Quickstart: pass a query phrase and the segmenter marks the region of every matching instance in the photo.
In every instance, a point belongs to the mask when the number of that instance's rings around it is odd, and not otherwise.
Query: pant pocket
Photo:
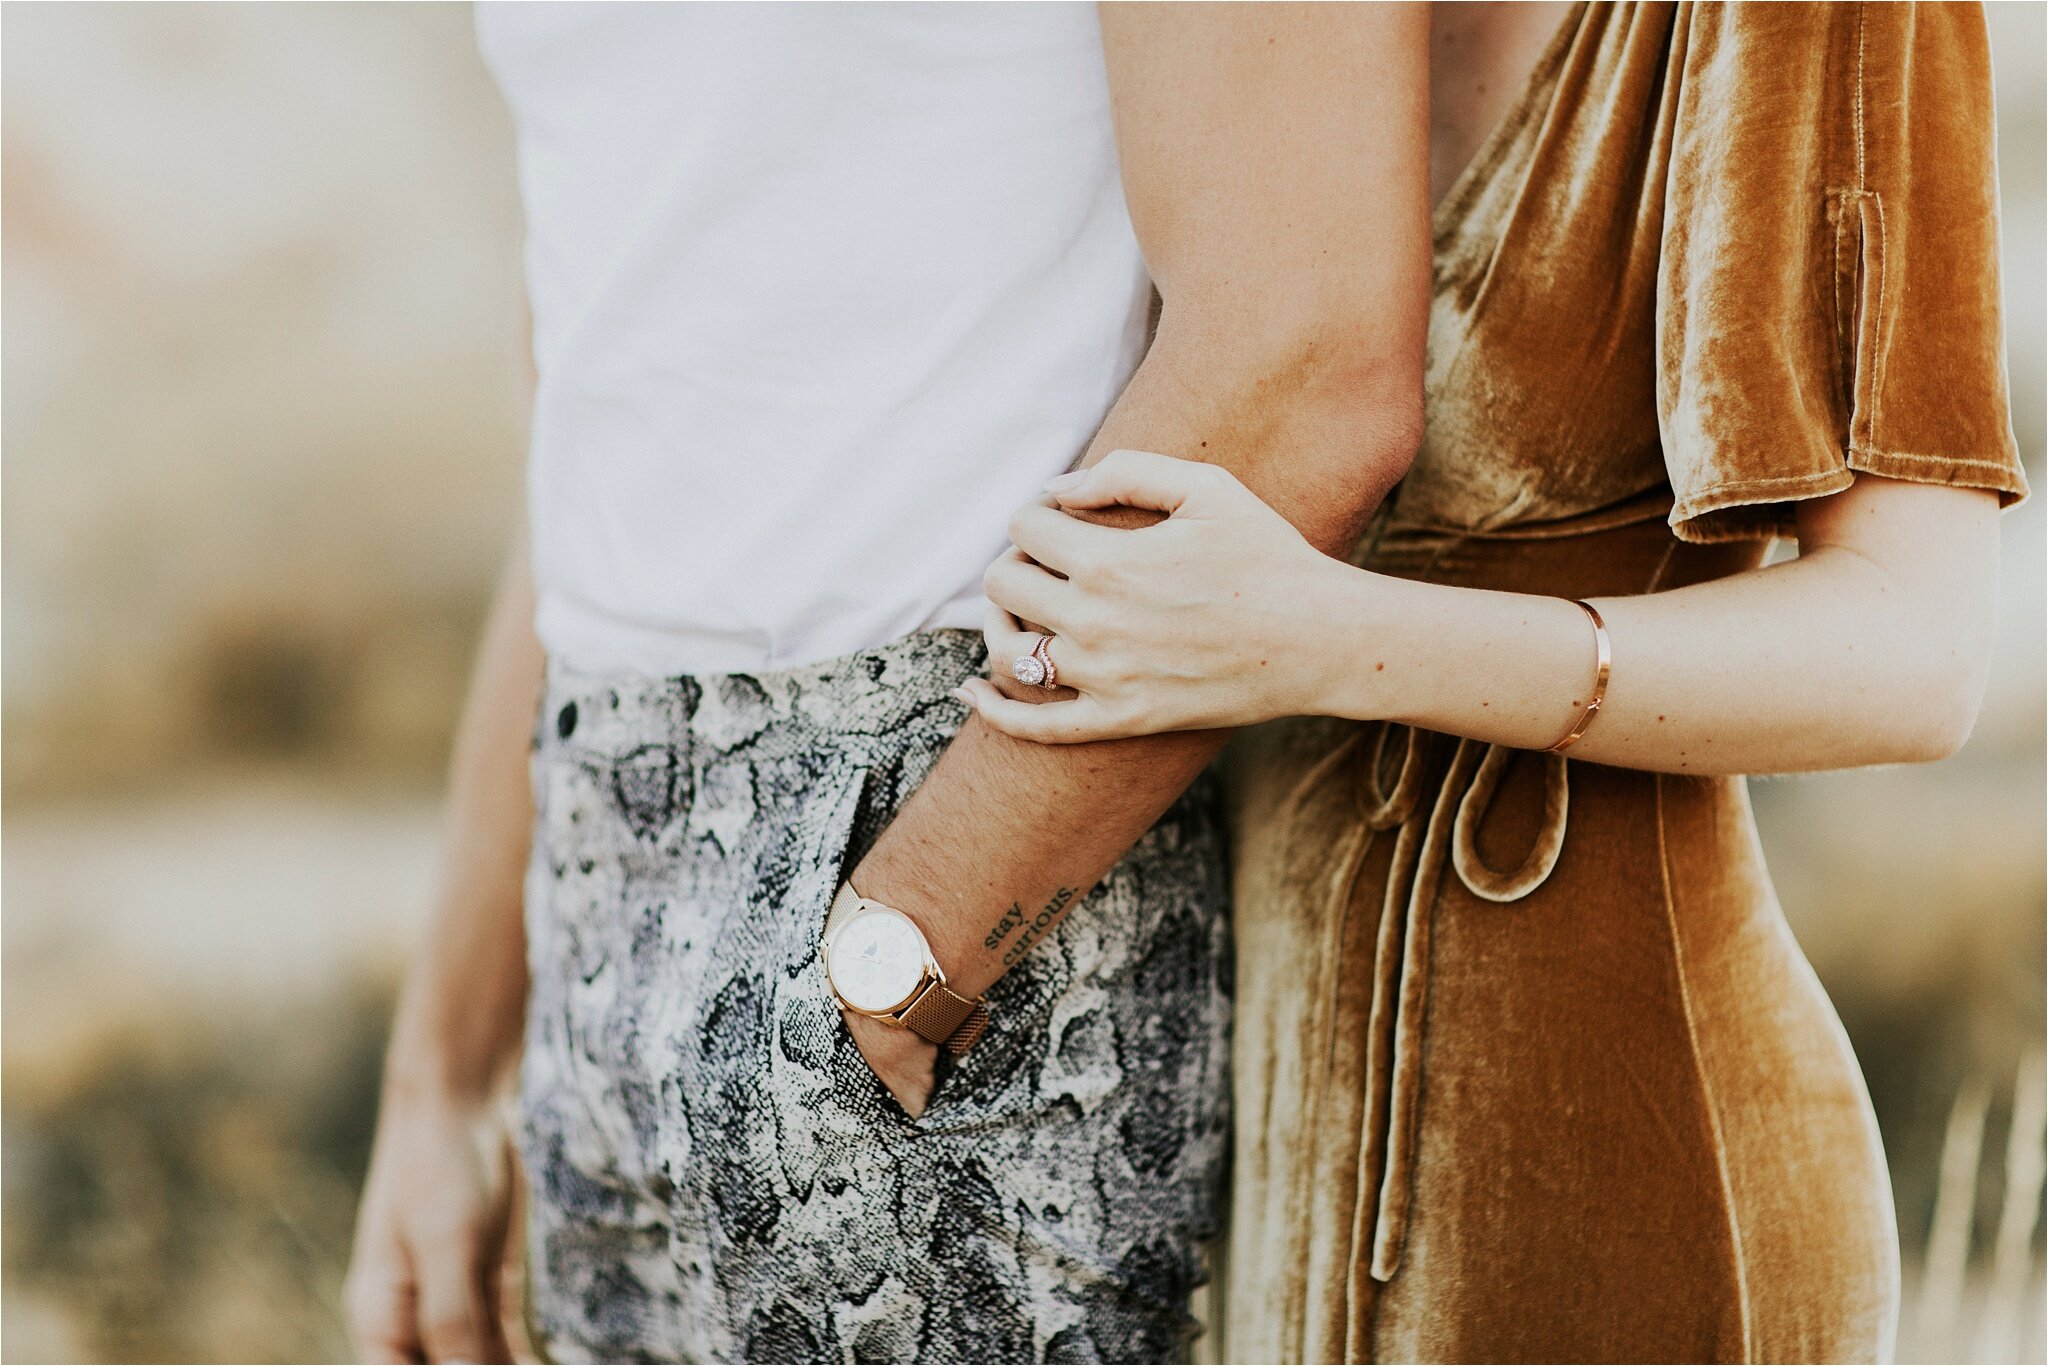
[[[868,770],[856,769],[840,775],[813,793],[792,860],[794,873],[777,912],[789,927],[776,991],[775,1032],[768,1064],[770,1083],[792,1161],[804,1162],[803,1151],[841,1137],[908,1123],[908,1118],[861,1055],[825,978],[821,937],[831,902],[849,871],[850,848],[868,786]]]

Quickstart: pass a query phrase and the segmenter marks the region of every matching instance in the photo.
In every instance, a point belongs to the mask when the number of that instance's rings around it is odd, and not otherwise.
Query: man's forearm
[[[1090,461],[1123,446],[1223,464],[1325,551],[1347,552],[1371,511],[1407,466],[1419,438],[1430,243],[1427,191],[1427,6],[1403,4],[1361,6],[1103,5],[1098,7],[1126,205],[1164,306],[1153,347],[1090,445]],[[1222,734],[1184,734],[1045,749],[1011,739],[972,719],[854,873],[857,889],[916,918],[957,988],[979,992],[1032,948],[1158,818],[1222,744]]]
[[[986,988],[1044,937],[1182,793],[1228,738],[1225,732],[1186,733],[1052,748],[1017,741],[972,718],[854,873],[861,893],[899,907],[919,921],[956,988],[973,994]],[[1226,465],[1328,552],[1343,553],[1414,451],[1416,398],[1400,365],[1381,366],[1343,340],[1306,336],[1272,356],[1249,360],[1198,336],[1185,342],[1171,335],[1172,320],[1091,446],[1087,463],[1119,447],[1154,449]]]
[[[489,618],[451,762],[448,828],[433,923],[405,987],[393,1033],[386,1087],[400,1091],[416,1088],[480,1099],[491,1090],[519,1049],[527,984],[521,886],[528,854],[533,807],[527,766],[545,659],[533,629],[534,597],[524,550],[508,564]]]

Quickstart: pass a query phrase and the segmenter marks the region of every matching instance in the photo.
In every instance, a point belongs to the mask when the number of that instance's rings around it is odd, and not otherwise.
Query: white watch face
[[[844,1002],[864,1012],[885,1013],[903,1006],[924,979],[926,958],[923,936],[906,916],[892,910],[865,910],[851,917],[835,934],[827,957],[827,969],[833,986]]]

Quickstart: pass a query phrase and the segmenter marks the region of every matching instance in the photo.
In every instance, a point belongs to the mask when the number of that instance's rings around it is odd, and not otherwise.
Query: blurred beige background
[[[522,447],[514,386],[518,221],[507,119],[475,54],[466,4],[8,6],[0,7],[4,223],[0,670],[4,670],[4,1282],[0,1347],[8,1360],[321,1360],[346,1356],[336,1304],[392,983],[425,908],[435,846],[439,775],[480,611],[517,515]],[[1893,1163],[1911,1292],[1902,1355],[1921,1360],[2043,1360],[2039,1127],[2044,939],[2044,497],[2007,518],[2001,654],[1983,721],[1963,755],[1940,766],[1753,784],[1787,911],[1840,1008],[1869,1075]],[[1994,4],[2011,364],[2021,446],[2041,488],[2044,360],[2043,5]]]

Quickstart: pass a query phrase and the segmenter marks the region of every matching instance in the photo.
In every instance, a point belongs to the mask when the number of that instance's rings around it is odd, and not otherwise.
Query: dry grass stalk
[[[1977,1360],[1986,1362],[2017,1361],[2027,1324],[2026,1289],[2032,1264],[2031,1250],[2043,1187],[2048,1115],[2044,1115],[2044,1059],[2037,1050],[2023,1058],[2014,1089],[2006,1158],[2004,1197],[1993,1249],[1989,1291],[1980,1321]]]
[[[1972,1079],[1958,1095],[1950,1114],[1943,1148],[1936,1199],[1923,1266],[1922,1281],[1912,1332],[1916,1347],[1952,1341],[1961,1303],[1968,1263],[1984,1126],[1989,1100],[1989,1087],[1980,1079]]]

